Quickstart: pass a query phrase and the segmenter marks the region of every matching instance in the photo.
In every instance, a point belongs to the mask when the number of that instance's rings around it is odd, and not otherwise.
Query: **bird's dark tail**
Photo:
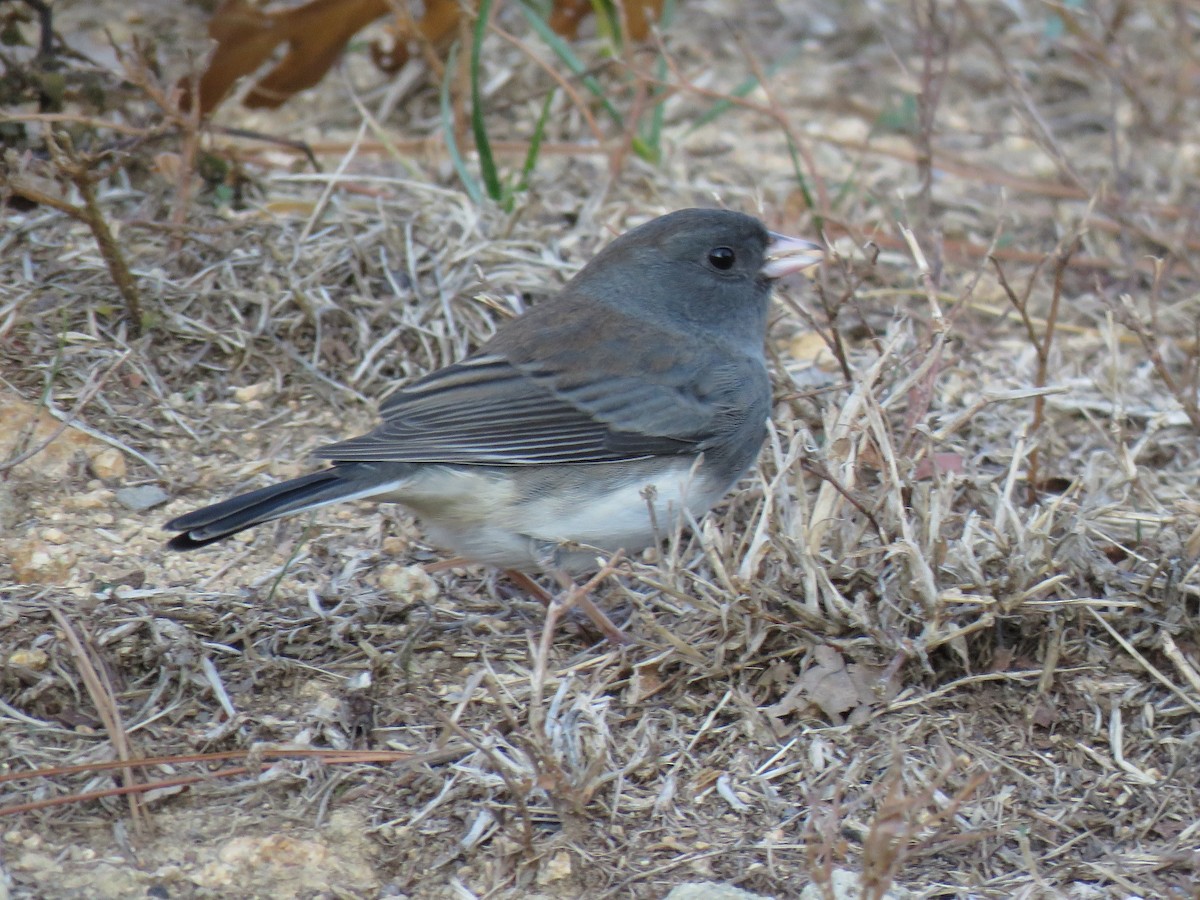
[[[387,491],[394,480],[371,476],[359,465],[335,466],[314,473],[243,494],[175,518],[165,525],[166,530],[182,532],[168,542],[168,547],[175,550],[188,550],[202,547],[254,526],[291,514],[320,507],[331,503],[372,496]]]

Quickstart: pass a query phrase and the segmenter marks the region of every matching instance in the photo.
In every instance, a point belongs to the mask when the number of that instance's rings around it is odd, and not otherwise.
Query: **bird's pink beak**
[[[824,249],[816,243],[771,232],[770,241],[766,250],[766,259],[760,273],[768,279],[775,279],[804,270],[821,262],[825,255]]]

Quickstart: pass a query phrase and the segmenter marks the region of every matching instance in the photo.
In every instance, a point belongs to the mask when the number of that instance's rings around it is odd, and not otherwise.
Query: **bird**
[[[167,521],[172,550],[195,550],[267,521],[347,500],[396,501],[416,515],[429,541],[467,560],[525,574],[552,574],[564,587],[616,552],[636,553],[650,546],[683,514],[699,518],[727,493],[756,460],[767,431],[771,391],[764,349],[773,281],[817,264],[825,254],[820,244],[771,232],[758,218],[732,210],[692,208],[661,215],[616,237],[575,274],[558,293],[504,324],[474,352],[393,392],[379,407],[381,423],[369,433],[320,448],[313,454],[331,464],[309,474],[226,499]],[[609,638],[622,633],[589,602],[582,606]]]

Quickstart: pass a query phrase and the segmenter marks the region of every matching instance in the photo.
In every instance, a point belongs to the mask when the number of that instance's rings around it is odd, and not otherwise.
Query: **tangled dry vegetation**
[[[560,92],[530,184],[509,213],[467,197],[443,148],[437,86],[418,75],[381,84],[351,51],[340,74],[275,113],[224,109],[218,123],[308,141],[322,171],[288,147],[168,119],[152,93],[181,74],[138,66],[130,38],[153,36],[164,59],[184,60],[204,31],[183,4],[97,4],[62,12],[56,27],[78,51],[67,72],[106,90],[104,109],[9,107],[0,238],[0,342],[3,479],[0,484],[0,896],[661,897],[680,882],[723,881],[773,897],[833,896],[833,869],[856,872],[864,896],[993,897],[1194,897],[1200,861],[1200,692],[1198,451],[1200,8],[1193,2],[1063,4],[914,2],[737,6],[724,0],[684,0],[660,47],[624,51],[595,74],[633,119],[662,107],[661,163],[628,153],[628,133],[598,145],[572,97]],[[838,254],[810,282],[784,286],[770,340],[777,390],[771,437],[755,472],[708,520],[670,535],[659,558],[628,561],[595,595],[637,641],[626,650],[595,643],[573,622],[541,648],[542,607],[487,570],[423,571],[440,557],[401,510],[346,507],[267,527],[192,556],[163,552],[163,520],[236,489],[307,471],[306,450],[366,428],[388,387],[458,358],[508,316],[547,296],[614,232],[673,207],[715,203],[758,213],[783,231],[825,235]],[[556,61],[528,34],[522,45],[488,39],[487,116],[502,167],[517,168],[545,95]],[[137,322],[89,217],[96,209],[142,305]],[[705,123],[700,118],[755,73],[768,80]],[[196,160],[224,162],[220,177],[192,183]],[[103,25],[125,49],[126,81],[102,37]],[[575,52],[598,65],[602,42],[583,40]],[[497,21],[525,35],[509,4]]]

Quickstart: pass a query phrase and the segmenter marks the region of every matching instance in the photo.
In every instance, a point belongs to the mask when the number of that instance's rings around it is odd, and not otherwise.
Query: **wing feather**
[[[766,418],[765,373],[761,360],[747,358],[713,368],[709,346],[686,347],[671,366],[662,363],[661,338],[635,323],[629,331],[608,329],[601,348],[595,335],[572,323],[585,321],[564,309],[550,321],[535,307],[471,357],[433,373],[395,393],[381,405],[382,424],[368,434],[322,448],[315,455],[332,460],[481,465],[533,465],[564,462],[606,462],[695,453],[709,448],[715,435],[732,439],[745,428],[760,433]],[[583,372],[573,361],[593,349],[611,364]],[[547,355],[528,352],[537,339],[549,340],[555,351]]]

